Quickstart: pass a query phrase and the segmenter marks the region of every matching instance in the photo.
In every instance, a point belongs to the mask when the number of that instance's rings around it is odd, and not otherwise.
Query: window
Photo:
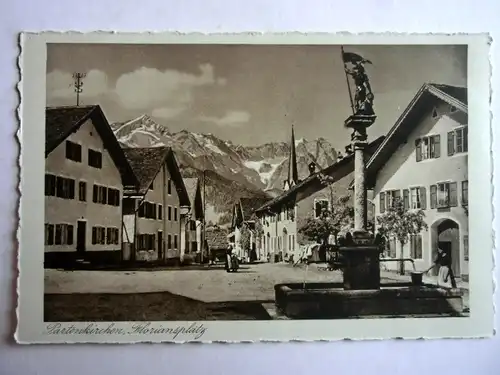
[[[46,238],[46,244],[49,245],[55,244],[56,245],[73,245],[74,234],[73,225],[65,224],[55,224],[55,237],[53,240],[52,237],[54,230],[54,225],[48,224],[46,228],[47,232],[46,234],[48,238]]]
[[[89,149],[88,152],[88,165],[95,168],[101,169],[102,167],[102,153],[91,149]]]
[[[413,259],[422,259],[422,237],[419,233],[418,235],[411,235],[410,238],[410,257]]]
[[[167,183],[167,191],[168,195],[171,195],[172,189],[172,181],[170,178]]]
[[[385,192],[380,192],[379,197],[379,209],[380,213],[384,213],[386,208],[385,205]]]
[[[116,207],[120,206],[120,191],[116,189],[110,188],[108,188],[107,204],[109,205],[116,206]]]
[[[119,235],[118,228],[114,228],[110,227],[107,229],[106,244],[118,244],[119,242]]]
[[[162,220],[163,216],[163,206],[160,204],[158,204],[158,220]]]
[[[75,195],[75,180],[69,178],[61,177],[57,176],[59,177],[56,177],[56,196],[60,198],[69,199],[74,199]]]
[[[56,176],[51,174],[45,174],[45,196],[56,196]]]
[[[168,206],[168,216],[167,214],[168,221],[171,221],[172,219],[172,207],[170,206]]]
[[[168,234],[167,239],[168,239],[167,243],[167,247],[168,249],[172,249],[172,238],[171,234]]]
[[[408,210],[410,206],[409,199],[409,190],[407,189],[403,189],[403,202],[404,210]]]
[[[432,118],[437,118],[438,116],[438,112],[436,108],[437,107],[434,107],[432,113]]]
[[[192,241],[191,244],[191,251],[193,252],[197,252],[197,243],[196,241]]]
[[[457,111],[457,108],[456,107],[451,105],[450,108],[450,113],[453,113]]]
[[[106,232],[106,228],[97,226],[96,227],[92,227],[92,244],[99,244],[104,245],[105,243]]]
[[[449,156],[460,153],[468,152],[468,127],[464,126],[448,132],[448,137],[447,141],[448,145],[448,154]]]
[[[177,249],[178,245],[178,236],[176,235],[174,235],[174,249]]]
[[[413,187],[409,189],[409,208],[412,209],[426,209],[426,189],[423,187]]]
[[[54,225],[52,224],[45,224],[45,245],[53,245],[54,243]]]
[[[389,190],[385,192],[385,209],[387,209],[394,206],[395,201],[401,199],[401,191],[399,190]]]
[[[86,200],[86,182],[82,181],[80,181],[79,184],[79,200],[83,202],[87,201]]]
[[[434,135],[432,136],[428,136],[420,138],[415,141],[416,153],[416,161],[419,162],[423,160],[439,158],[440,156],[440,135]]]
[[[457,182],[444,182],[431,186],[431,208],[440,208],[457,207]]]
[[[138,215],[139,217],[151,219],[156,219],[156,205],[153,203],[146,201],[140,205]]]
[[[176,207],[174,207],[174,221],[177,221],[178,219],[178,208]]]
[[[82,160],[82,146],[79,144],[72,142],[68,140],[67,142],[66,140],[66,158],[73,161],[77,162],[81,162]]]
[[[318,218],[327,212],[328,212],[329,203],[328,200],[324,199],[316,199],[314,202],[314,215],[316,219]]]
[[[106,204],[108,200],[108,188],[103,186],[95,185],[93,185],[93,202],[95,203]]]
[[[142,234],[138,235],[138,249],[141,250],[155,250],[155,234]]]
[[[191,219],[189,226],[190,226],[190,230],[193,231],[197,230],[196,229],[196,221],[192,220]]]
[[[468,235],[464,235],[463,237],[464,253],[464,259],[465,261],[469,261],[469,244]]]
[[[468,180],[464,180],[466,181],[462,181],[461,186],[461,199],[462,205],[468,205]]]

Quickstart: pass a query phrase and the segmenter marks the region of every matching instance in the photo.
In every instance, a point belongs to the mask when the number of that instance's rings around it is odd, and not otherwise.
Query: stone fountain
[[[353,113],[345,122],[345,127],[353,130],[351,138],[354,155],[354,230],[337,249],[342,263],[343,283],[288,283],[275,285],[275,303],[278,310],[287,317],[297,319],[328,318],[395,317],[461,316],[463,309],[461,289],[448,289],[422,283],[417,276],[406,282],[381,283],[380,264],[380,255],[383,249],[379,240],[367,231],[367,212],[366,165],[365,150],[367,146],[367,129],[374,123],[376,118],[373,108],[373,94],[363,65],[370,62],[355,54],[342,52],[347,80],[349,86],[349,74],[353,79],[356,87],[354,102],[349,89]],[[352,69],[347,69],[347,63],[354,65]]]

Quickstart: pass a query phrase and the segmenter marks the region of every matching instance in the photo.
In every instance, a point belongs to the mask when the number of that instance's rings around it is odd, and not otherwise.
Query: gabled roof
[[[212,228],[207,228],[205,233],[205,237],[207,244],[210,249],[228,249],[229,243],[227,237],[229,231],[220,227],[214,227]]]
[[[257,197],[253,198],[241,198],[233,204],[233,209],[232,226],[235,227],[240,225],[241,223],[252,220],[252,216],[256,210],[270,200],[270,198],[262,198]]]
[[[334,179],[334,182],[341,179],[354,171],[354,154],[350,154],[337,162],[315,173],[308,176],[307,178],[295,185],[289,190],[258,208],[255,212],[258,213],[263,213],[268,211],[275,212],[284,205],[285,205],[291,202],[297,202],[325,188],[319,177],[321,175],[328,175]],[[369,144],[366,149],[367,154],[370,155],[378,148],[383,141],[385,137],[381,136]]]
[[[407,138],[419,123],[421,119],[425,116],[441,101],[453,106],[458,110],[466,114],[468,113],[467,96],[467,88],[463,87],[458,87],[441,84],[426,83],[421,87],[407,107],[390,130],[382,143],[369,160],[367,164],[367,181],[370,187],[373,186],[376,175],[380,169],[389,159],[396,150],[405,142]]]
[[[202,200],[200,187],[200,183],[198,178],[183,178],[184,184],[185,185],[190,202],[191,207],[195,209],[195,219],[203,219],[203,204]]]
[[[123,151],[138,181],[138,189],[134,191],[126,191],[125,194],[146,194],[150,186],[160,171],[162,166],[166,163],[168,170],[173,181],[178,194],[181,206],[190,206],[190,200],[175,157],[174,153],[170,147],[148,147],[144,148],[124,148]]]
[[[47,107],[45,117],[46,122],[45,131],[45,158],[57,147],[73,133],[77,131],[89,119],[92,121],[93,125],[101,138],[113,161],[119,170],[122,177],[123,184],[126,186],[133,186],[138,183],[133,172],[102,110],[99,105],[91,105],[87,106],[73,106]]]

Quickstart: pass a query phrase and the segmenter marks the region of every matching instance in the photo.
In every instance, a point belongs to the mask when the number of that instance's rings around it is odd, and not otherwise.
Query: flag
[[[359,63],[365,63],[372,64],[372,62],[355,53],[349,52],[343,52],[342,55],[344,63],[350,63],[354,64]]]

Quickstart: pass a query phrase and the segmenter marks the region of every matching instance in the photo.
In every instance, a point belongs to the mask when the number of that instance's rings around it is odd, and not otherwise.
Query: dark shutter
[[[56,180],[56,196],[60,198],[64,198],[64,178],[61,177],[57,177]]]
[[[98,199],[98,186],[94,184],[93,187],[93,202],[96,203],[97,203]]]
[[[437,207],[437,185],[431,185],[430,188],[430,208],[433,209]]]
[[[421,209],[425,210],[427,208],[426,205],[426,189],[425,187],[421,187],[419,188]]]
[[[420,234],[416,236],[417,253],[416,255],[417,259],[422,259],[422,237]]]
[[[415,139],[416,157],[416,161],[419,162],[422,160],[422,150],[421,139],[417,139],[416,141]]]
[[[97,242],[97,229],[96,227],[92,227],[92,244],[96,244]]]
[[[48,245],[53,245],[54,243],[54,226],[53,224],[49,224],[48,227]]]
[[[74,234],[73,225],[67,225],[67,243],[68,245],[72,245],[73,244]]]
[[[467,126],[463,128],[463,142],[464,148],[463,146],[463,151],[466,152],[468,151],[468,128]]]
[[[112,242],[112,236],[111,231],[112,233],[112,228],[107,227],[109,228],[107,228],[107,233],[106,240],[107,244],[111,244]]]
[[[457,195],[457,183],[455,182],[453,182],[449,184],[449,203],[450,207],[456,207],[458,202]]]
[[[454,154],[455,153],[455,149],[454,138],[455,138],[454,131],[450,131],[447,135],[447,140],[448,156],[450,156]]]
[[[408,210],[409,208],[409,190],[407,189],[403,189],[403,204],[404,210]]]
[[[380,200],[379,204],[380,208],[379,206],[380,213],[384,213],[385,211],[385,194],[384,192],[380,192],[379,197]]]
[[[69,189],[69,194],[68,198],[70,199],[74,199],[75,197],[75,180],[71,179],[68,179]]]
[[[440,156],[441,147],[440,142],[440,135],[436,135],[432,137],[432,138],[434,146],[434,158],[439,158]]]

